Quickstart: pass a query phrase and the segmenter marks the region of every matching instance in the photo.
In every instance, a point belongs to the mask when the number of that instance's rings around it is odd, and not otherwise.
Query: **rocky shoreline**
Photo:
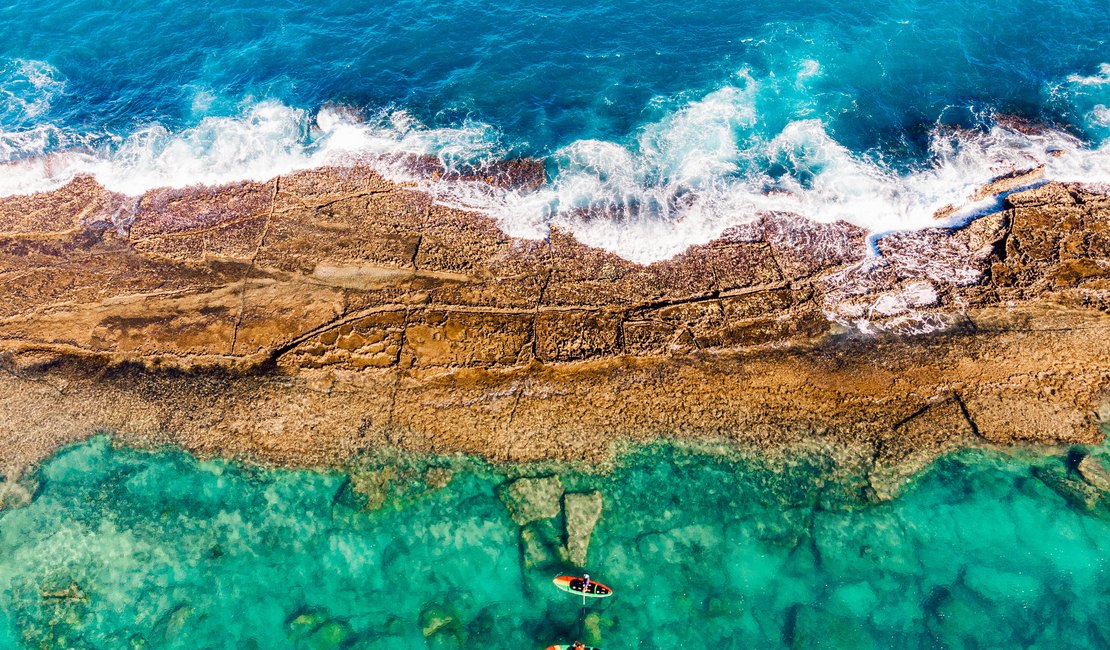
[[[814,444],[844,451],[882,468],[914,467],[949,449],[969,444],[1096,443],[1110,412],[1110,196],[1054,182],[1003,197],[999,210],[956,230],[941,228],[883,236],[870,252],[867,233],[846,223],[818,224],[792,215],[766,214],[672,260],[641,266],[581,243],[555,227],[544,242],[510,238],[489,217],[434,204],[426,193],[387,181],[368,167],[314,169],[261,183],[150,192],[139,198],[112,194],[85,177],[51,193],[0,199],[0,472],[12,479],[63,445],[104,430],[132,445],[173,444],[202,455],[232,456],[288,465],[342,465],[365,451],[392,446],[420,453],[472,453],[497,461],[576,460],[603,464],[618,445],[664,438],[779,450]],[[506,169],[533,185],[541,171],[517,161]]]

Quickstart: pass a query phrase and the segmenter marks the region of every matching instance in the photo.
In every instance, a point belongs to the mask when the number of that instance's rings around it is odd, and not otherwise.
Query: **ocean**
[[[25,507],[0,513],[0,642],[4,648],[383,648],[537,648],[578,639],[609,649],[634,648],[1096,648],[1110,645],[1110,499],[1066,488],[1071,482],[1066,453],[966,451],[944,458],[917,477],[900,498],[876,504],[861,491],[861,481],[819,454],[799,456],[786,465],[657,445],[631,452],[611,474],[566,466],[496,467],[473,458],[384,457],[366,461],[350,473],[272,470],[218,460],[199,461],[179,451],[135,452],[99,437],[63,450],[27,480],[35,498]],[[519,528],[497,495],[499,486],[521,476],[560,476],[567,492],[601,492],[603,508],[586,556],[590,576],[614,588],[614,597],[587,604],[552,587],[551,578],[571,570],[557,555],[565,524],[563,514]]]
[[[442,203],[487,213],[510,235],[542,239],[553,225],[637,263],[668,258],[765,212],[792,212],[820,222],[845,220],[876,234],[963,222],[997,205],[975,191],[997,176],[1043,167],[1043,179],[1110,185],[1110,9],[1105,0],[957,3],[928,0],[751,3],[446,1],[41,0],[0,5],[0,197],[51,190],[87,173],[111,190],[135,196],[153,188],[257,180],[324,165],[370,164],[391,178],[416,183]],[[493,466],[474,458],[367,457],[354,468],[292,470],[192,457],[180,451],[119,449],[103,436],[63,449],[0,496],[0,648],[539,648],[578,637],[606,648],[1110,648],[1110,500],[1076,474],[1077,455],[1109,456],[1106,449],[969,450],[942,457],[886,502],[820,454],[803,454],[786,464],[660,445],[630,451],[610,474],[564,465]],[[572,492],[599,491],[604,504],[585,567],[617,592],[613,598],[584,607],[549,584],[555,573],[575,571],[559,556],[566,522],[558,515],[521,532],[498,495],[517,476],[555,476]],[[517,156],[542,160],[548,175],[541,187],[518,188],[418,177],[396,154],[429,155],[458,170]]]
[[[881,232],[932,225],[941,209],[957,221],[985,208],[971,196],[982,183],[1002,174],[1045,164],[1047,179],[1110,183],[1110,14],[1103,0],[972,3],[909,0],[833,3],[810,0],[768,3],[570,2],[549,5],[526,2],[259,2],[252,0],[183,3],[46,0],[0,6],[0,162],[0,194],[27,193],[59,186],[79,173],[92,173],[108,188],[136,195],[150,188],[268,178],[291,170],[403,152],[434,154],[452,166],[522,155],[544,159],[550,182],[533,192],[497,191],[463,183],[432,189],[442,201],[488,212],[512,235],[542,237],[553,223],[574,231],[581,240],[641,262],[669,257],[763,211],[792,211],[823,222],[841,219]]]

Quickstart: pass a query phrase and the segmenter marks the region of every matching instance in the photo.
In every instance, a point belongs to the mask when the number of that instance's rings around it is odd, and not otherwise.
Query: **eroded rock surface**
[[[535,478],[520,478],[504,485],[498,491],[498,495],[508,510],[512,518],[518,525],[523,526],[535,521],[555,517],[560,514],[562,507],[561,502],[564,492],[563,484],[557,476]]]
[[[670,260],[642,266],[584,245],[557,228],[543,242],[508,237],[488,217],[433,204],[428,195],[388,182],[368,168],[326,168],[226,187],[152,191],[137,199],[113,194],[84,178],[50,194],[0,199],[0,473],[15,476],[62,445],[104,429],[136,444],[173,443],[201,454],[234,455],[297,465],[342,463],[364,450],[389,444],[420,452],[468,452],[500,461],[609,458],[612,443],[670,437],[776,448],[813,440],[858,450],[884,465],[928,455],[966,441],[1094,443],[1099,437],[1096,412],[1110,383],[1110,198],[1075,186],[1052,184],[1007,196],[1002,209],[958,230],[935,229],[887,236],[870,253],[864,231],[842,223],[816,224],[792,215],[767,214]]]
[[[1110,492],[1110,472],[1102,459],[1096,456],[1085,456],[1077,463],[1077,470],[1082,478],[1089,484],[1101,492]]]
[[[586,493],[567,493],[564,497],[564,506],[566,521],[566,552],[568,561],[575,566],[585,568],[590,541],[595,527],[601,515],[603,504],[603,498],[600,492],[594,491]]]

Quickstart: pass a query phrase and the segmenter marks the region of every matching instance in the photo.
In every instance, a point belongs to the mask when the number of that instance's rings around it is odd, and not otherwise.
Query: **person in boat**
[[[589,587],[591,583],[590,577],[588,573],[586,573],[583,578],[582,589],[582,593],[589,593]]]
[[[577,639],[571,647],[571,650],[584,650],[588,647],[578,640]]]

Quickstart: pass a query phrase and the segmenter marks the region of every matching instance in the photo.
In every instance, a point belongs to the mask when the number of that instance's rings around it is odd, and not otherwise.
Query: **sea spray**
[[[868,1],[850,8],[812,2],[736,7],[734,3],[621,3],[603,7],[575,2],[558,8],[457,2],[428,9],[412,1],[381,7],[326,0],[307,12],[296,3],[276,7],[251,0],[183,6],[143,0],[115,20],[111,39],[90,27],[103,19],[99,5],[48,0],[33,7],[14,4],[0,9],[0,157],[0,195],[53,189],[79,174],[92,174],[111,189],[137,195],[150,188],[258,180],[321,165],[395,161],[397,153],[439,156],[445,164],[465,166],[518,155],[544,160],[550,181],[537,191],[492,190],[479,183],[428,183],[439,201],[491,213],[510,234],[540,238],[554,225],[574,231],[581,239],[642,263],[665,258],[764,212],[794,212],[819,221],[847,220],[877,233],[959,222],[989,207],[975,191],[996,176],[1043,165],[1043,179],[1098,184],[1110,180],[1107,64],[1104,43],[1110,20],[1099,2],[1032,2],[990,6]],[[421,183],[402,168],[382,165],[392,178]],[[35,24],[72,26],[64,35],[26,28]],[[1015,129],[1011,114],[1042,127]]]
[[[313,114],[272,102],[256,105],[237,118],[209,118],[179,134],[153,125],[118,143],[8,163],[0,180],[0,193],[15,194],[57,188],[80,174],[90,174],[112,191],[133,195],[155,188],[267,179],[303,169],[331,165],[370,164],[394,181],[418,184],[443,204],[489,213],[509,235],[542,239],[551,225],[563,226],[583,241],[642,263],[668,258],[691,246],[708,242],[729,228],[769,212],[795,213],[820,222],[846,221],[878,233],[958,223],[991,203],[976,193],[995,177],[1042,168],[1041,180],[1110,184],[1110,145],[1093,149],[1066,132],[1045,128],[1024,132],[997,121],[974,131],[937,125],[930,134],[931,163],[902,172],[840,146],[819,121],[792,122],[772,138],[739,135],[746,109],[734,105],[736,89],[722,90],[645,129],[633,147],[598,141],[579,141],[553,153],[548,160],[552,180],[538,190],[495,187],[477,181],[433,181],[412,170],[396,154],[436,156],[447,169],[485,165],[508,153],[494,128],[470,121],[459,127],[430,129],[402,111],[378,114],[366,121],[352,119],[353,111],[330,107]]]

